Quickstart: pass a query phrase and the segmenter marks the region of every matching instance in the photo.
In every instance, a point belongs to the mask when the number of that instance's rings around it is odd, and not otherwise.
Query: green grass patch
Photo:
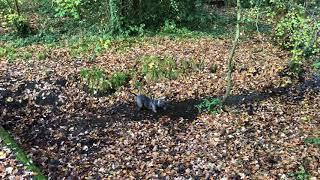
[[[40,60],[44,60],[47,56],[47,54],[50,48],[49,47],[44,50],[38,51],[39,50],[28,48],[30,49],[18,49],[13,46],[9,44],[6,45],[0,48],[0,58],[4,58],[5,59],[9,62],[13,62],[18,59],[26,61],[33,59]]]
[[[15,153],[17,160],[24,164],[24,165],[27,169],[35,173],[34,179],[43,180],[48,178],[42,173],[41,169],[36,166],[26,154],[16,143],[14,140],[6,130],[1,127],[0,128],[0,138],[2,139],[6,146],[10,148]]]
[[[310,144],[319,145],[320,147],[320,138],[307,138],[303,141],[306,143]]]
[[[46,57],[47,56],[45,52],[38,52],[36,55],[37,59],[40,60],[44,60]]]
[[[178,76],[179,72],[175,59],[174,59],[170,57],[165,57],[163,58],[155,56],[148,56],[141,58],[140,61],[142,65],[140,67],[140,71],[147,81],[157,81],[163,79],[176,79]]]
[[[153,35],[168,36],[172,38],[183,38],[181,39],[188,38],[210,37],[214,38],[227,37],[231,37],[230,34],[232,34],[232,29],[231,27],[235,26],[232,23],[227,25],[227,27],[225,23],[230,21],[228,17],[221,16],[225,21],[217,19],[215,19],[209,22],[207,22],[206,26],[201,27],[196,25],[194,26],[189,26],[188,24],[180,25],[179,26],[175,23],[170,21],[166,21],[162,27],[161,26],[160,31],[156,32],[157,33],[150,31],[145,34]]]
[[[294,178],[296,180],[309,180],[311,176],[310,175],[304,167],[303,165],[300,165],[297,171],[292,173],[289,173],[289,176]]]
[[[118,71],[114,73],[113,73],[110,79],[111,84],[113,89],[117,89],[121,87],[122,86],[126,85],[126,84],[130,79],[129,74],[124,72]]]
[[[199,104],[195,106],[198,108],[199,112],[208,112],[212,114],[216,114],[221,112],[222,103],[220,99],[218,98],[214,98],[210,99],[206,99],[204,100]]]
[[[80,71],[80,75],[82,79],[85,86],[89,92],[95,95],[101,95],[110,94],[112,93],[122,86],[124,86],[130,79],[130,77],[128,73],[122,72],[120,71],[116,72],[109,76],[102,70],[98,68],[94,67],[90,69],[87,68]]]
[[[197,61],[193,59],[186,59],[182,60],[179,62],[175,59],[171,57],[148,56],[143,56],[139,61],[139,68],[137,72],[141,75],[147,80],[145,81],[154,81],[154,82],[165,79],[174,80],[172,79],[177,79],[180,75],[189,73],[197,71],[200,72],[204,69],[204,65],[203,61]]]
[[[312,64],[312,65],[316,72],[320,73],[320,59],[316,61]]]
[[[68,40],[66,46],[69,47],[71,55],[71,56],[76,57],[84,57],[89,55],[89,54],[93,55],[92,54],[98,55],[104,50],[110,47],[112,42],[111,38],[108,36],[85,36],[83,37],[75,36],[69,39]]]
[[[108,92],[110,92],[112,88],[112,84],[111,83],[108,79],[106,73],[105,75],[104,71],[95,67],[91,69],[82,69],[80,72],[80,76],[82,77],[84,84],[88,89],[90,92],[96,95],[96,94],[100,94]]]
[[[16,48],[10,47],[12,46],[8,46],[4,45],[6,46],[0,47],[0,58],[7,57],[5,58],[14,57],[16,56],[15,54],[17,53],[15,49]]]

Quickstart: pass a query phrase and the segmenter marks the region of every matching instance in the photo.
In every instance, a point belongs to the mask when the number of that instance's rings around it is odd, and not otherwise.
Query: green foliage
[[[311,176],[310,175],[306,170],[304,167],[305,166],[300,165],[298,171],[294,172],[295,173],[290,173],[289,176],[290,176],[297,180],[309,180]]]
[[[22,37],[25,37],[31,33],[31,29],[26,18],[23,16],[16,14],[9,14],[6,16],[6,20],[7,20],[9,25],[14,28],[17,34]]]
[[[141,88],[143,84],[143,83],[137,80],[137,81],[134,82],[134,88],[137,89],[141,89]]]
[[[102,70],[95,67],[91,69],[83,69],[80,71],[80,75],[82,78],[84,82],[84,83],[91,93],[95,94],[102,94],[108,92],[110,92],[112,88],[112,84],[111,83],[108,79],[106,75],[103,70]]]
[[[110,79],[111,84],[113,89],[116,89],[120,87],[126,85],[124,84],[128,83],[129,79],[130,78],[128,74],[123,72],[117,72],[113,73],[113,74]]]
[[[216,64],[212,64],[210,68],[211,73],[216,73],[218,69],[218,65]]]
[[[12,4],[10,1],[4,0],[0,0],[0,12],[2,16],[2,12],[4,14],[8,14],[13,12],[13,9],[10,7],[12,7],[11,3]]]
[[[313,63],[313,67],[316,71],[320,72],[320,58],[319,60]]]
[[[178,28],[176,23],[174,21],[170,21],[166,20],[162,28],[161,29],[161,33],[168,34],[178,34],[186,36],[184,35],[190,35],[192,32],[186,28],[185,27],[183,28]]]
[[[304,141],[304,142],[309,144],[320,145],[320,138],[306,138]]]
[[[215,98],[211,99],[206,99],[204,100],[199,104],[195,106],[198,108],[199,112],[204,112],[202,111],[208,112],[214,114],[216,114],[220,112],[222,110],[220,110],[222,106],[222,101],[218,98]]]
[[[10,53],[14,52],[15,50],[13,48],[9,48],[4,46],[2,47],[0,47],[0,58],[5,57]]]
[[[202,8],[202,2],[190,0],[185,1],[179,0],[167,0],[161,1],[151,0],[138,0],[108,1],[97,0],[93,1],[73,0],[36,0],[34,1],[20,1],[21,7],[21,14],[27,15],[32,17],[36,17],[35,21],[32,20],[32,27],[37,27],[37,32],[29,34],[26,38],[20,39],[8,34],[0,37],[0,40],[10,41],[16,44],[15,46],[26,46],[35,43],[40,43],[51,44],[70,39],[70,37],[81,34],[82,37],[92,34],[89,36],[100,34],[109,34],[113,32],[123,37],[158,33],[161,28],[163,34],[174,34],[174,36],[190,37],[206,35],[211,35],[208,33],[214,33],[214,35],[229,34],[224,27],[223,29],[220,23],[228,24],[228,22],[223,20],[219,22],[216,13],[209,13]],[[91,54],[91,50],[87,51],[85,47],[77,49],[75,46],[71,52],[77,56],[84,51]],[[8,9],[7,2],[2,3]],[[204,23],[200,27],[200,18]],[[206,19],[205,15],[213,19]],[[96,51],[99,51],[99,44]],[[7,12],[12,13],[14,10]]]
[[[16,49],[10,46],[2,46],[4,47],[0,47],[0,58],[6,58],[7,60],[12,62],[12,61],[16,59],[17,55],[17,53]]]
[[[146,80],[151,81],[157,81],[157,80],[166,78],[167,79],[173,79],[177,78],[179,73],[176,62],[173,58],[169,57],[162,58],[154,56],[149,56],[142,58],[140,61],[142,62],[141,73],[145,76]]]
[[[40,53],[36,53],[38,54],[36,55],[38,60],[44,60],[46,57],[46,53],[44,52],[38,52]]]
[[[24,60],[28,60],[32,59],[33,55],[31,52],[24,52],[26,53],[22,54],[22,59]]]
[[[288,75],[292,77],[301,77],[303,75],[304,71],[302,67],[301,68],[302,62],[300,61],[290,61],[289,64],[289,70]]]
[[[274,28],[273,35],[276,41],[283,47],[291,51],[292,55],[290,65],[295,72],[292,73],[300,72],[297,67],[303,63],[302,61],[314,55],[318,55],[320,51],[319,47],[320,43],[316,41],[317,37],[316,35],[320,29],[320,25],[317,20],[320,16],[320,3],[316,0],[305,1],[293,0],[251,0],[252,6],[253,4],[255,12],[259,12],[261,11],[266,12],[266,17],[261,17],[267,20]],[[259,13],[256,15],[259,16]]]
[[[187,60],[183,60],[179,63],[177,63],[175,59],[171,57],[169,57],[146,56],[142,58],[138,61],[140,62],[139,72],[143,76],[144,76],[147,81],[157,81],[163,79],[174,79],[178,78],[179,75],[183,73],[189,73],[194,71],[198,71],[200,72],[204,67],[204,66],[203,62],[196,62],[195,60],[191,59]]]
[[[276,26],[275,31],[276,38],[278,39],[279,44],[283,45],[286,48],[291,49],[292,55],[292,61],[301,61],[304,57],[308,57],[312,54],[319,52],[319,51],[313,43],[314,34],[317,29],[317,24],[313,23],[312,19],[305,17],[305,13],[304,8],[300,7],[296,9],[292,9],[280,20]]]
[[[90,69],[83,69],[80,71],[80,75],[84,83],[84,84],[89,91],[95,95],[101,95],[111,93],[113,92],[120,87],[125,85],[128,81],[130,77],[127,73],[121,72],[114,72],[109,79],[108,77],[103,70],[94,67]]]
[[[74,57],[80,57],[87,56],[90,54],[98,55],[105,49],[109,48],[112,42],[110,38],[107,36],[104,37],[96,36],[79,37],[75,36],[74,38],[69,40],[68,45],[70,48],[71,55]]]
[[[56,5],[55,12],[56,10],[56,16],[59,17],[64,17],[69,16],[75,19],[80,19],[80,12],[79,7],[81,6],[82,2],[81,0],[54,0],[54,1]]]
[[[120,7],[120,2],[117,0],[109,0],[110,23],[111,31],[113,34],[117,34],[122,32],[122,27]]]
[[[124,20],[126,25],[137,25],[144,24],[148,27],[158,27],[162,25],[166,20],[172,20],[178,22],[182,22],[187,19],[187,17],[192,15],[199,11],[201,11],[202,7],[202,1],[198,0],[194,1],[195,0],[164,0],[160,1],[156,0],[125,0],[127,5],[123,10],[122,16]]]
[[[135,26],[128,26],[127,30],[125,30],[124,35],[128,37],[129,36],[143,36],[145,33],[145,24],[140,24],[139,26],[133,25]]]

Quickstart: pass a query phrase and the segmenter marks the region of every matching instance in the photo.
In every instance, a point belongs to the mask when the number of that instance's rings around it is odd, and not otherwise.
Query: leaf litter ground
[[[320,110],[320,76],[307,75],[301,82],[291,82],[289,78],[278,75],[285,69],[289,57],[286,52],[275,46],[266,39],[261,42],[254,39],[242,41],[237,51],[233,95],[229,102],[229,110],[216,115],[198,112],[195,106],[202,98],[222,96],[225,86],[226,61],[231,44],[229,40],[204,38],[198,39],[172,39],[164,37],[144,38],[145,40],[123,49],[117,44],[107,50],[93,62],[89,62],[84,59],[74,59],[67,48],[55,49],[49,52],[45,60],[16,61],[12,63],[1,61],[0,93],[1,123],[16,139],[24,149],[49,177],[56,179],[63,177],[77,177],[90,179],[109,178],[123,179],[132,178],[230,178],[277,179],[286,177],[303,165],[312,177],[320,177],[319,146],[303,143],[306,137],[319,137]],[[129,92],[134,91],[133,81],[110,96],[94,97],[83,90],[80,80],[79,72],[82,68],[95,66],[103,69],[109,73],[119,70],[134,69],[138,58],[150,55],[175,58],[178,62],[192,59],[204,64],[204,68],[199,71],[194,71],[180,75],[176,80],[162,80],[158,82],[150,82],[142,87],[142,91],[155,97],[167,97],[170,101],[169,109],[156,114],[146,111],[138,112],[134,104],[134,96]],[[213,73],[209,70],[212,65],[217,65],[217,72]],[[42,49],[35,45],[34,49]]]

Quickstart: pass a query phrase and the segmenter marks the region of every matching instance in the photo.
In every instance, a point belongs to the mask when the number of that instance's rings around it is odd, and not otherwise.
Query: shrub
[[[179,72],[176,63],[174,59],[169,57],[162,58],[154,56],[149,56],[141,59],[142,65],[141,69],[140,70],[144,77],[145,77],[147,81],[157,81],[157,80],[166,78],[167,79],[174,79],[178,77]]]
[[[70,40],[69,44],[70,46],[70,50],[71,56],[76,57],[80,57],[89,56],[90,53],[92,57],[98,55],[104,50],[110,47],[110,46],[112,42],[109,37],[89,36],[87,37],[74,40]]]
[[[314,55],[317,55],[320,51],[319,46],[319,42],[317,42],[316,34],[319,33],[320,25],[317,20],[320,14],[319,13],[318,2],[314,0],[304,3],[303,1],[287,0],[282,0],[272,1],[266,0],[258,1],[254,0],[250,2],[257,7],[258,13],[260,8],[266,12],[267,17],[267,21],[274,27],[274,31],[273,35],[277,42],[283,47],[291,51],[291,60],[290,65],[294,68],[289,68],[297,72],[297,67],[304,63],[302,61]]]
[[[6,17],[6,19],[10,25],[14,28],[17,34],[22,37],[25,37],[31,33],[31,29],[26,18],[23,16],[16,14],[8,14]]]
[[[112,90],[112,85],[110,81],[108,79],[106,75],[103,70],[98,69],[98,68],[95,67],[91,69],[82,69],[80,72],[80,76],[81,76],[83,80],[85,85],[91,93],[96,94],[103,94]]]
[[[120,72],[115,72],[111,77],[110,81],[113,89],[116,89],[120,87],[126,85],[124,84],[128,83],[130,77],[129,76],[127,73],[122,72],[118,71]]]
[[[313,63],[313,66],[316,71],[320,72],[320,58],[319,60]]]
[[[311,176],[310,175],[306,170],[304,167],[305,166],[300,165],[299,168],[299,170],[293,173],[290,173],[289,176],[290,176],[297,180],[306,180],[310,179]]]
[[[304,57],[308,57],[313,54],[317,53],[319,51],[316,47],[314,43],[314,35],[317,29],[316,25],[309,17],[305,17],[305,13],[303,9],[301,11],[300,9],[295,11],[293,10],[287,14],[280,20],[276,26],[275,30],[275,34],[277,39],[279,43],[286,48],[291,49],[292,57],[292,61],[301,61]]]
[[[82,69],[80,72],[80,76],[82,77],[84,84],[89,91],[95,95],[101,95],[111,93],[118,89],[120,87],[125,85],[129,80],[129,76],[127,73],[121,72],[116,72],[111,75],[109,79],[107,75],[106,75],[104,71],[95,67],[94,67],[90,69]]]
[[[56,12],[56,16],[61,17],[70,16],[76,19],[80,19],[80,13],[79,8],[82,3],[82,1],[80,0],[55,0],[56,6],[55,10]]]
[[[37,55],[36,55],[38,60],[44,60],[46,57],[46,53],[44,52],[38,52]]]
[[[203,5],[202,0],[183,0],[185,1],[179,0],[161,0],[163,1],[155,0],[142,0],[138,2],[131,0],[126,0],[127,7],[124,7],[122,15],[126,25],[138,25],[143,23],[148,27],[158,27],[162,25],[166,20],[171,20],[176,22],[180,22],[184,21],[198,12],[201,12]]]
[[[204,112],[202,111],[208,112],[214,114],[221,112],[220,111],[220,107],[221,109],[222,104],[221,100],[218,98],[215,98],[211,99],[206,99],[199,104],[195,106],[198,108],[199,112]]]
[[[315,145],[319,145],[320,147],[320,138],[308,138],[304,140],[305,143],[314,144]]]

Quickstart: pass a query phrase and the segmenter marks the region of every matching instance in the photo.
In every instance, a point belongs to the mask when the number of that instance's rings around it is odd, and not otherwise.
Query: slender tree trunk
[[[317,41],[318,37],[320,33],[320,26],[316,31],[314,35],[314,37],[312,42],[311,47],[314,46]]]
[[[240,32],[240,27],[239,22],[240,24],[241,13],[240,0],[237,0],[237,17],[236,32],[235,37],[233,43],[233,44],[227,64],[228,64],[227,83],[225,95],[223,97],[222,102],[223,104],[230,95],[232,87],[232,73],[233,69],[232,64],[237,46],[239,40]]]
[[[18,0],[16,0],[14,1],[15,5],[16,12],[20,17],[20,10],[18,2]]]
[[[120,14],[120,10],[119,5],[120,5],[118,0],[109,0],[109,4],[110,16],[111,25],[112,33],[119,33],[120,29],[121,31]]]

